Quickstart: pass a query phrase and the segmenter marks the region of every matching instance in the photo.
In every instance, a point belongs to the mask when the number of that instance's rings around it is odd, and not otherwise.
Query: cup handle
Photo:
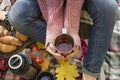
[[[62,28],[62,34],[67,34],[67,28]]]

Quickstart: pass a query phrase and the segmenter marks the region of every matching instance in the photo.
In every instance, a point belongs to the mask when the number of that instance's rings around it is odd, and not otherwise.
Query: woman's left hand
[[[69,54],[65,57],[65,60],[68,60],[74,57],[76,57],[80,56],[81,52],[80,54],[81,50],[80,52],[81,49],[80,46],[76,46],[78,45],[74,46],[74,47],[71,53]]]
[[[81,43],[79,35],[77,33],[75,34],[71,34],[73,33],[69,34],[70,35],[73,37],[74,41],[74,46],[72,52],[65,57],[65,60],[71,59],[73,57],[80,58],[80,57],[82,54]]]

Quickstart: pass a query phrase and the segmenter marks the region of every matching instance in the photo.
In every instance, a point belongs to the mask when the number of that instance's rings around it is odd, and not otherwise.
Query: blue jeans
[[[110,42],[115,22],[116,21],[117,5],[115,1],[116,0],[85,0],[83,7],[87,10],[93,20],[93,24],[94,22],[92,29],[90,33],[88,46],[88,50],[86,58],[84,62],[83,68],[83,72],[84,72],[91,75],[92,76],[96,77],[99,76],[99,75],[104,58]],[[37,0],[17,0],[16,2],[11,9],[8,16],[9,20],[9,21],[14,28],[20,32],[24,34],[29,36],[31,38],[37,41],[39,41],[43,43],[45,43],[46,29],[46,23],[40,20],[40,17],[42,14],[39,8]]]
[[[42,14],[39,8],[37,0],[17,0],[13,6],[12,7],[8,15],[9,21],[12,26],[14,26],[15,29],[24,34],[37,41],[39,41],[45,44],[46,34],[46,27],[47,25],[44,21],[40,20],[40,17]]]

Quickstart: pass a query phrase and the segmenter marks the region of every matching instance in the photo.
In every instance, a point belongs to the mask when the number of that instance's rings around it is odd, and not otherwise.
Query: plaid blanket
[[[113,33],[110,45],[108,52],[107,50],[107,56],[106,54],[104,65],[103,63],[104,68],[105,78],[107,80],[120,80],[120,20],[116,21],[116,23]]]
[[[2,1],[0,5],[0,10],[9,11],[9,10],[11,6],[10,0],[0,0]]]

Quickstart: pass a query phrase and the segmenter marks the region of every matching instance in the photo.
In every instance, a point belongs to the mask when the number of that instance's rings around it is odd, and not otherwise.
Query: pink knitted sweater
[[[75,44],[80,45],[80,39],[77,38],[79,29],[80,15],[81,8],[84,1],[85,0],[65,0],[67,1],[66,3],[66,7],[63,6],[65,6],[64,4],[64,0],[38,0],[39,5],[43,15],[47,23],[46,43],[47,44],[48,42],[52,42],[55,38],[57,35],[61,34],[62,28],[65,27],[67,28],[67,33],[73,36],[74,40],[75,40]]]

